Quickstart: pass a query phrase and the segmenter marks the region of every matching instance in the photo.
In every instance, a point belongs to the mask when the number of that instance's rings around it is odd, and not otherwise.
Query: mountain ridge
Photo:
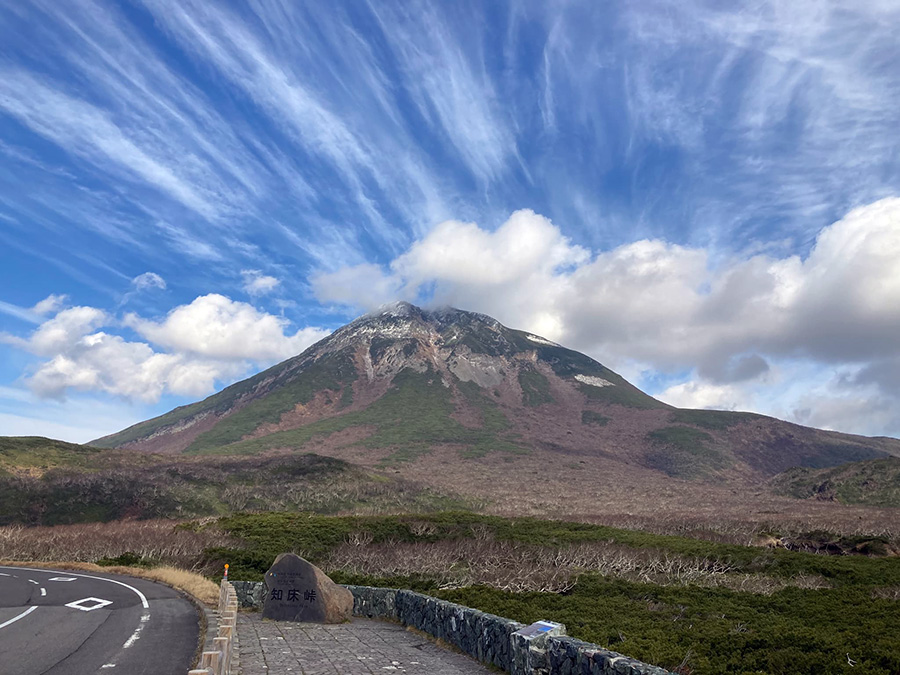
[[[900,441],[817,430],[752,413],[678,409],[654,399],[596,360],[529,332],[508,328],[489,316],[452,308],[426,310],[407,303],[396,303],[355,319],[298,355],[204,399],[92,442],[95,446],[187,454],[243,454],[310,449],[327,454],[350,446],[372,451],[364,460],[375,464],[418,460],[436,447],[456,447],[461,457],[470,459],[496,452],[511,455],[539,452],[566,458],[595,457],[685,480],[764,480],[792,466],[821,467],[900,454]]]

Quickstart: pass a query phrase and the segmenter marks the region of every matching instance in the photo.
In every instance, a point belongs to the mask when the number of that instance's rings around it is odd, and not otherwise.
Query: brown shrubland
[[[0,526],[0,558],[8,560],[94,562],[103,558],[111,558],[130,552],[159,564],[191,570],[197,569],[204,549],[214,546],[231,546],[237,543],[216,528],[202,529],[195,531],[177,527],[179,521],[163,520],[120,521],[46,527]]]
[[[323,564],[325,571],[341,570],[346,573],[377,577],[400,577],[421,575],[435,580],[441,589],[456,588],[474,585],[486,585],[513,592],[537,591],[564,592],[574,587],[578,575],[587,572],[633,581],[661,585],[697,585],[707,587],[723,587],[751,593],[770,594],[784,587],[823,588],[829,586],[823,577],[802,574],[792,578],[779,578],[736,571],[723,561],[677,555],[673,553],[627,547],[610,542],[592,542],[550,547],[492,540],[487,536],[458,540],[446,540],[429,543],[387,542],[378,544],[366,543],[362,545],[351,535],[347,542],[334,550]]]

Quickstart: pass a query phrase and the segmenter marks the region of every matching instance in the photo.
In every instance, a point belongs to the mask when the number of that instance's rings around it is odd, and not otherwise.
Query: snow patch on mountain
[[[526,334],[526,338],[533,342],[553,346],[560,346],[556,343],[548,340],[539,336],[534,335],[530,334]]]
[[[577,374],[573,377],[580,382],[593,386],[599,387],[614,386],[614,384],[602,378],[594,376],[579,374]]]

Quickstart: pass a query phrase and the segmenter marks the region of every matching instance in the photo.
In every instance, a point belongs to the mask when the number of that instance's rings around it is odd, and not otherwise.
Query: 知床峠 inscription
[[[279,555],[265,576],[266,594],[263,609],[263,618],[285,621],[336,623],[348,620],[352,612],[353,601],[351,593],[346,589],[332,582],[320,569],[296,555],[286,553]]]

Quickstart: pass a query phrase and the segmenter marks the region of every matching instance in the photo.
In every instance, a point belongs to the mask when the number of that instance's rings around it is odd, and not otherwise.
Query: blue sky
[[[455,2],[245,2],[33,0],[7,4],[0,16],[0,434],[39,434],[81,442],[191,401],[298,351],[361,312],[395,299],[456,304],[583,350],[665,400],[684,406],[750,409],[799,422],[860,433],[900,435],[900,44],[895,35],[900,9],[894,2]]]

